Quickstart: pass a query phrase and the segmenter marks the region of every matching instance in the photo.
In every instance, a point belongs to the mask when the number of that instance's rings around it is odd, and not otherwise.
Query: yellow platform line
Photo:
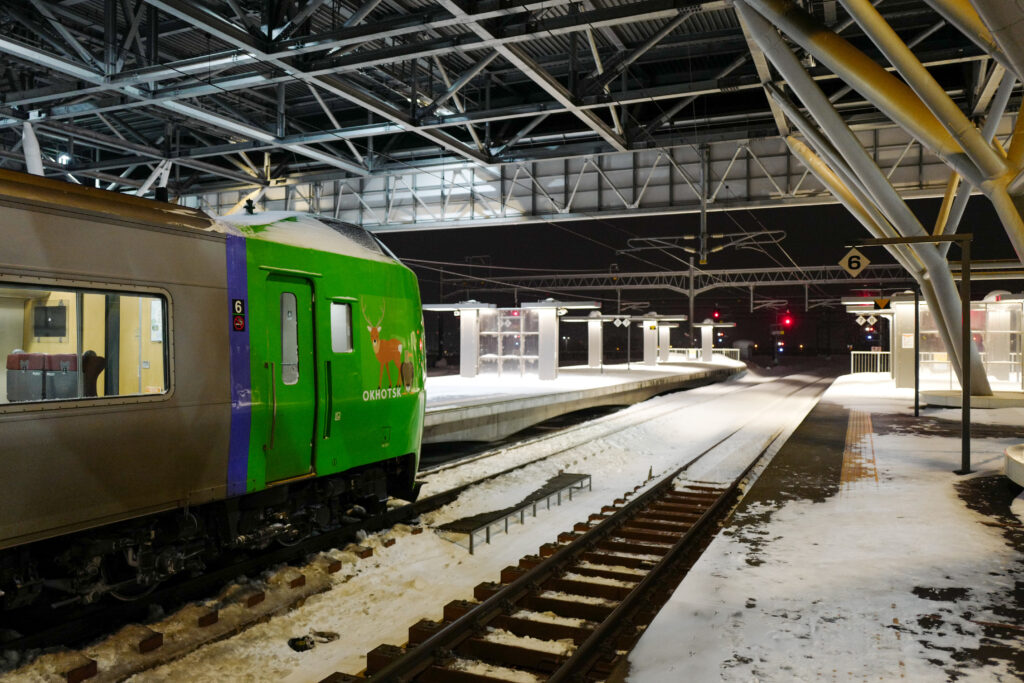
[[[841,482],[845,487],[863,479],[873,479],[877,484],[878,478],[875,455],[873,444],[873,431],[870,413],[864,411],[850,410],[842,463]]]

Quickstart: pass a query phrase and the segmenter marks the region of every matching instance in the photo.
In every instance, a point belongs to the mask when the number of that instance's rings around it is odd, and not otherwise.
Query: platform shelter
[[[1024,368],[1022,364],[1022,329],[1024,325],[1024,295],[995,290],[979,301],[972,302],[970,319],[972,339],[977,346],[992,389],[999,391],[1024,391]],[[849,312],[869,325],[872,318],[889,321],[889,338],[887,346],[876,354],[890,357],[891,364],[877,363],[876,370],[891,372],[897,388],[912,388],[914,384],[914,294],[907,292],[880,298],[851,298],[842,300]],[[920,379],[922,388],[955,390],[959,384],[936,324],[926,302],[921,298],[919,318]]]
[[[498,308],[493,304],[482,303],[474,300],[452,304],[423,304],[424,311],[453,312],[460,320],[460,376],[474,377],[480,374],[512,375],[516,376],[535,375],[544,380],[555,380],[558,375],[558,355],[559,319],[570,310],[598,309],[599,304],[588,301],[557,301],[551,298],[542,301],[525,303],[516,308]]]

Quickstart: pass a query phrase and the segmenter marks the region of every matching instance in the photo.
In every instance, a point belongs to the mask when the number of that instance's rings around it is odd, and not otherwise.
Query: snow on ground
[[[651,625],[631,655],[630,683],[725,680],[948,680],[955,676],[968,681],[1018,680],[1005,660],[990,660],[983,666],[969,656],[982,645],[983,627],[976,622],[1005,622],[1008,618],[993,612],[1011,594],[1024,557],[1005,541],[1002,528],[981,523],[991,519],[967,508],[953,487],[961,479],[950,472],[960,465],[960,438],[897,433],[877,434],[872,439],[879,481],[872,478],[844,485],[839,494],[816,504],[808,500],[770,501],[750,506],[735,516],[732,529],[717,537]],[[850,375],[839,379],[822,400],[858,410],[912,415],[913,397],[909,390],[895,390],[885,376]],[[973,439],[975,478],[1000,473],[1003,449],[1018,439]],[[1024,409],[1001,409],[985,413],[988,422],[1024,426]],[[1021,658],[1024,638],[1012,629],[1000,633]],[[924,414],[959,418],[959,411],[940,410]]]
[[[655,475],[677,468],[742,425],[747,427],[738,443],[721,446],[710,457],[720,461],[735,460],[736,452],[757,443],[759,448],[786,422],[794,428],[814,402],[806,391],[790,396],[797,383],[815,378],[791,376],[782,382],[749,374],[727,382],[660,397],[617,413],[636,411],[649,418],[653,411],[662,415],[628,428],[610,429],[607,415],[591,428],[605,437],[577,436],[578,447],[570,448],[569,437],[540,440],[531,446],[467,464],[470,475],[455,467],[431,478],[424,496],[488,471],[506,469],[518,459],[530,460],[555,451],[560,453],[495,482],[472,488],[450,505],[423,518],[430,526],[515,504],[560,470],[592,474],[593,489],[527,519],[525,525],[512,525],[509,535],[497,535],[474,555],[437,534],[402,535],[393,546],[385,549],[379,536],[363,542],[376,548],[373,557],[345,567],[331,591],[310,598],[301,606],[225,640],[213,643],[175,662],[136,676],[133,681],[209,681],[242,680],[317,681],[335,671],[355,673],[365,666],[365,653],[382,643],[404,644],[408,627],[423,618],[440,619],[443,605],[454,599],[472,599],[472,587],[481,581],[496,581],[501,569],[530,553],[646,479],[650,469]],[[287,645],[288,638],[309,634],[311,630],[339,632],[341,638],[304,653],[293,652]],[[757,418],[772,410],[772,420]],[[737,460],[730,467],[743,469]]]
[[[575,391],[645,380],[676,374],[694,374],[712,367],[739,367],[743,364],[716,354],[712,363],[687,362],[682,354],[670,354],[669,363],[649,366],[638,363],[607,365],[599,369],[582,366],[560,367],[557,380],[541,380],[534,376],[483,374],[473,378],[465,378],[458,375],[428,376],[426,383],[427,403],[428,409],[437,409],[457,405],[462,406],[484,400],[508,399],[516,397]]]

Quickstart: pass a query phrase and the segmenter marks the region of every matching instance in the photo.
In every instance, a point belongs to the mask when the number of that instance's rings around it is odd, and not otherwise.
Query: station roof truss
[[[508,290],[515,289],[566,292],[653,290],[666,290],[685,295],[698,295],[720,288],[799,287],[814,285],[838,285],[848,288],[852,285],[860,285],[869,287],[907,285],[913,280],[900,265],[880,264],[867,266],[858,278],[852,278],[841,266],[789,267],[737,269],[700,269],[673,271],[591,273],[510,277],[490,277],[481,280],[451,272],[444,282],[449,292],[475,289]]]
[[[794,132],[778,98],[765,92],[786,86],[741,24],[730,2],[681,0],[7,0],[0,7],[0,164],[15,169],[24,165],[23,130],[28,120],[39,140],[46,174],[131,192],[164,184],[187,203],[219,214],[238,210],[247,198],[264,208],[327,212],[375,231],[422,229],[830,203],[835,199],[792,153],[782,137]],[[873,4],[960,109],[976,119],[988,112],[1006,72],[1008,58],[979,46],[936,10],[947,0],[876,0]],[[944,196],[950,174],[945,162],[798,46],[794,50],[902,197]],[[804,11],[882,64],[885,59],[837,0],[803,0]],[[997,136],[1009,136],[1020,97],[1015,89]]]

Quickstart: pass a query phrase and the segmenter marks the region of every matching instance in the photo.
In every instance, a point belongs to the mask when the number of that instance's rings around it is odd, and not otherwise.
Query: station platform
[[[1014,391],[994,391],[991,396],[972,396],[970,402],[972,408],[988,409],[999,408],[1024,407],[1024,392]],[[921,390],[920,395],[920,401],[931,406],[953,407],[960,408],[962,401],[962,394],[960,389],[954,390]]]
[[[671,355],[668,362],[650,366],[637,363],[605,366],[599,369],[582,366],[561,367],[557,380],[544,381],[534,378],[483,375],[468,379],[457,375],[428,377],[426,383],[427,401],[423,443],[467,441],[495,441],[554,417],[599,406],[630,405],[666,392],[700,386],[724,380],[744,370],[745,364],[718,356],[714,362],[706,363],[673,359]]]
[[[637,682],[692,680],[1015,680],[1024,679],[1024,503],[1020,487],[1003,474],[1004,451],[1024,441],[1024,407],[975,411],[972,429],[972,474],[960,477],[960,411],[930,407],[914,418],[912,390],[898,390],[883,376],[846,375],[838,378],[765,468],[723,530],[692,569],[632,652],[626,681]]]

